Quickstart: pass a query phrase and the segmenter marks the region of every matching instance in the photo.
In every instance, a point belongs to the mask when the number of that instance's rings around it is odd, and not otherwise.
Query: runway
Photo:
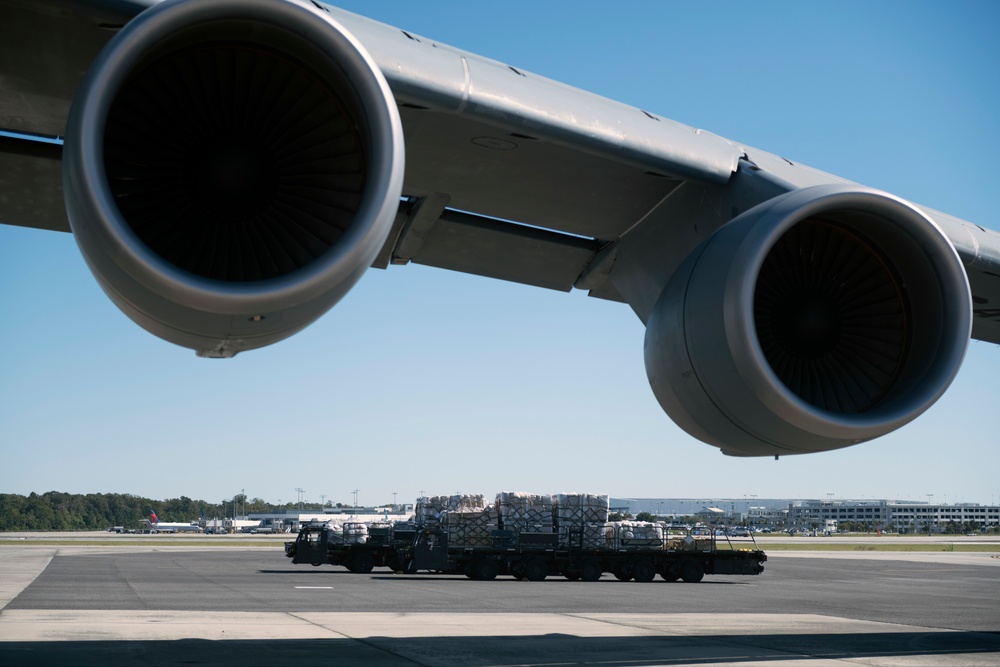
[[[543,582],[519,582],[505,577],[488,583],[435,575],[351,574],[341,568],[291,565],[278,547],[166,547],[1,546],[0,557],[0,665],[81,664],[286,664],[297,659],[323,659],[322,664],[409,666],[581,665],[635,667],[659,665],[931,665],[1000,665],[1000,561],[987,554],[905,554],[906,560],[881,552],[791,554],[773,551],[764,574],[756,577],[707,577],[701,584],[620,582],[607,575],[594,584],[551,578]]]

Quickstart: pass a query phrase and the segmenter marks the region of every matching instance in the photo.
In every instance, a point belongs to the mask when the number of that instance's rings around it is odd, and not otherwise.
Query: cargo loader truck
[[[502,574],[529,581],[540,581],[550,576],[562,576],[570,580],[597,581],[607,572],[622,581],[650,582],[658,575],[666,581],[700,582],[705,575],[756,575],[762,573],[767,556],[752,541],[753,548],[737,548],[727,537],[717,538],[714,531],[671,534],[664,525],[652,522],[607,521],[606,510],[599,507],[591,517],[577,507],[573,517],[555,502],[556,511],[525,510],[525,502],[517,513],[498,502],[496,507],[462,508],[422,515],[419,502],[415,521],[363,525],[314,522],[303,526],[295,541],[285,543],[286,554],[295,563],[342,565],[355,574],[371,572],[374,567],[386,567],[402,575],[423,572],[462,574],[475,580],[491,580]]]

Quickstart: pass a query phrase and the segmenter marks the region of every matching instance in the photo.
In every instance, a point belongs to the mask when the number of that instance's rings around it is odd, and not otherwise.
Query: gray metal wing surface
[[[159,4],[151,0],[53,2],[0,1],[0,223],[75,232],[106,292],[137,324],[208,356],[226,356],[274,342],[307,325],[335,302],[369,264],[382,269],[410,262],[625,302],[647,324],[646,359],[651,385],[665,410],[689,433],[732,454],[796,453],[841,447],[876,437],[911,420],[941,395],[957,371],[969,337],[1000,344],[1000,234],[739,143],[321,3],[298,0],[213,0]],[[195,71],[208,62],[237,63],[216,76],[255,83],[260,67],[279,68],[295,81],[320,82],[316,98],[351,147],[352,174],[344,171],[342,156],[310,158],[294,169],[323,163],[325,171],[292,177],[296,185],[326,183],[330,191],[300,205],[306,222],[292,230],[268,226],[253,249],[234,241],[221,259],[206,256],[223,245],[231,220],[211,229],[208,240],[160,240],[169,226],[154,210],[169,198],[141,200],[157,187],[165,153],[146,155],[138,132],[114,133],[120,119],[172,117],[140,106],[160,89],[187,90],[210,87]],[[833,276],[839,296],[811,295],[808,280],[781,294],[802,263],[816,260]],[[98,147],[106,130],[110,185],[88,189],[91,139]],[[288,140],[297,154],[340,141],[319,124]],[[280,108],[286,118],[314,115],[311,107],[289,95]],[[161,77],[185,71],[186,83],[141,83],[148,70]],[[364,224],[315,212],[348,206]],[[260,47],[229,49],[253,40],[248,24],[272,41]],[[133,267],[120,267],[102,255],[128,254]],[[119,108],[92,122],[88,109],[104,110],[114,102]],[[751,378],[735,395],[727,378]],[[250,168],[253,187],[270,171]],[[746,272],[726,283],[724,266]],[[720,365],[714,361],[721,348],[734,356]],[[169,299],[193,295],[180,309]],[[142,63],[131,72],[123,54]],[[328,295],[314,296],[334,276]],[[870,296],[848,306],[836,300]],[[846,336],[847,347],[826,353]],[[253,98],[241,92],[228,103]]]
[[[722,186],[732,179],[742,156],[763,154],[700,130],[402,30],[327,5],[323,6],[361,41],[377,62],[394,93],[403,120],[407,157],[404,193],[416,201],[378,258],[377,266],[410,261],[569,291],[600,251],[618,239],[685,182]],[[155,0],[124,0],[65,3],[3,0],[0,27],[0,131],[61,138],[72,99],[87,67],[114,32]],[[61,196],[60,145],[0,136],[0,191],[19,194],[3,198],[0,223],[69,231]],[[945,230],[965,263],[974,294],[974,338],[1000,344],[1000,236],[985,228],[927,208],[927,213]],[[843,182],[831,176],[804,169],[799,182]],[[799,167],[765,154],[769,165],[785,173]],[[612,285],[591,286],[594,295],[621,298]]]

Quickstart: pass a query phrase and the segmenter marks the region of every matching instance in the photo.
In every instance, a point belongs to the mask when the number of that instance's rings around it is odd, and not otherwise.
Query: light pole
[[[934,495],[933,493],[928,493],[924,495],[926,495],[928,499],[927,526],[927,534],[930,535],[932,522],[931,521],[931,500]]]

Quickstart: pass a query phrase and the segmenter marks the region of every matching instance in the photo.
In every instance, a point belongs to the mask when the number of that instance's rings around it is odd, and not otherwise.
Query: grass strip
[[[168,539],[108,540],[42,538],[41,539],[7,540],[0,539],[0,547],[9,546],[85,546],[113,548],[124,548],[154,546],[194,547],[204,546],[237,548],[244,547],[268,547],[283,548],[283,542],[272,540],[194,540],[190,539],[176,540]]]

